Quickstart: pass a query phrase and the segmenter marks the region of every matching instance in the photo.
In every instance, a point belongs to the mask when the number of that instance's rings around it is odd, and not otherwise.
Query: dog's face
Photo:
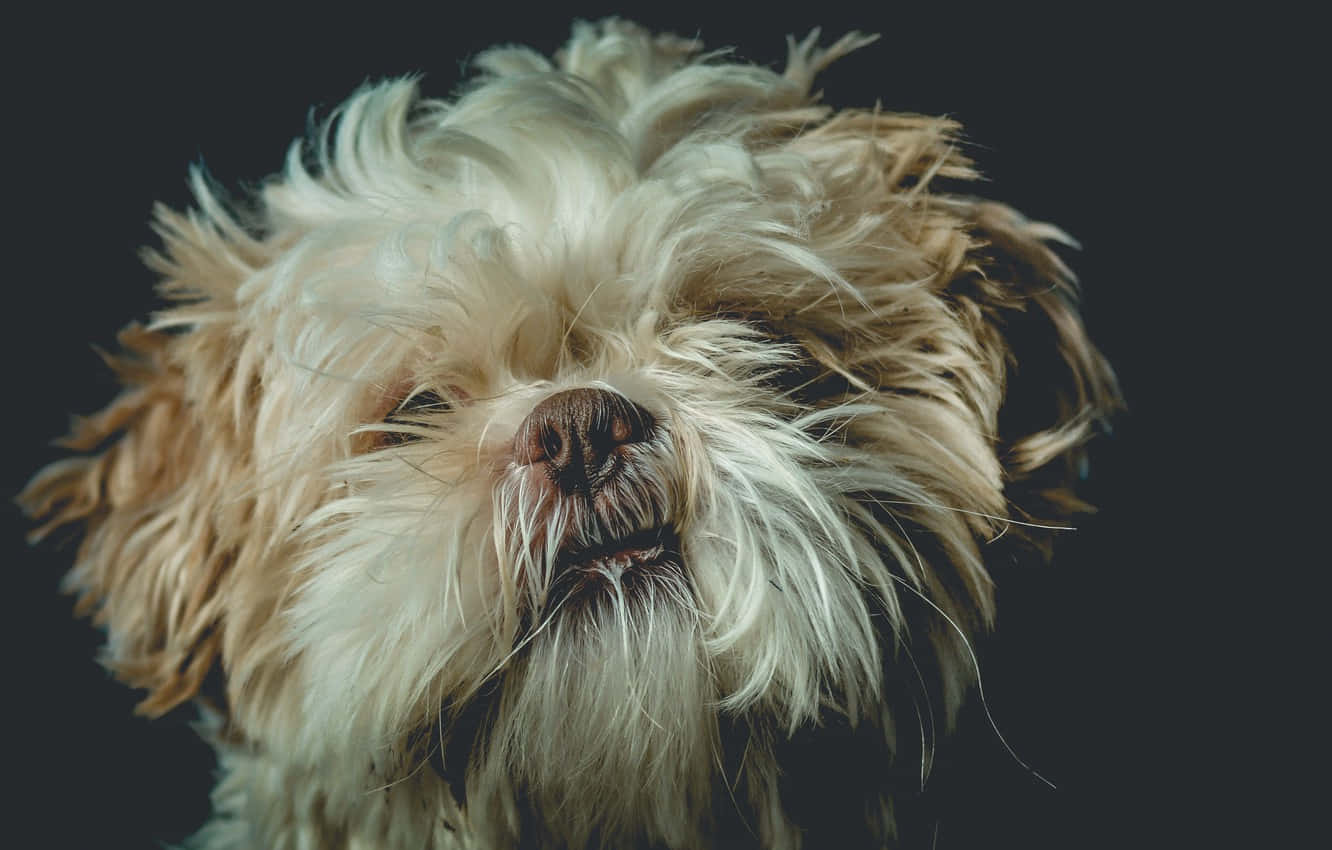
[[[940,720],[955,706],[972,673],[964,641],[993,615],[985,546],[1017,520],[1056,520],[1077,506],[1066,481],[1091,421],[1113,403],[1113,381],[1072,311],[1067,270],[1042,242],[1059,234],[999,206],[930,190],[932,181],[972,177],[943,120],[873,113],[830,114],[807,97],[812,73],[861,41],[851,37],[822,52],[797,44],[786,77],[753,67],[693,63],[691,45],[610,24],[581,30],[557,64],[516,48],[485,55],[486,79],[454,104],[419,100],[412,82],[382,84],[354,95],[305,161],[299,148],[244,221],[227,212],[198,178],[199,213],[159,216],[165,249],[151,258],[176,306],[123,337],[125,394],[70,438],[76,448],[110,447],[45,470],[24,497],[52,526],[83,520],[89,530],[69,582],[109,631],[109,661],[157,713],[198,695],[217,719],[219,738],[317,786],[324,818],[362,823],[367,791],[382,786],[463,804],[463,827],[498,845],[530,833],[575,846],[631,839],[701,847],[734,809],[767,844],[807,828],[791,805],[782,761],[797,733],[841,724],[892,750],[894,694],[934,694]],[[887,830],[883,786],[848,789],[873,831]]]

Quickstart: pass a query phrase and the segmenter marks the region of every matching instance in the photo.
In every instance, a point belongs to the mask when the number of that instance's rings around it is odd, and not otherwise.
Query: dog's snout
[[[619,394],[601,389],[581,388],[559,392],[544,399],[530,412],[518,430],[514,446],[515,461],[521,465],[546,464],[552,476],[566,492],[594,490],[617,471],[616,450],[620,446],[646,440],[653,426],[653,418],[646,410]]]

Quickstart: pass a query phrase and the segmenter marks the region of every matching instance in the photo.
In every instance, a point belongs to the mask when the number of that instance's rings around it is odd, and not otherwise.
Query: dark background
[[[825,44],[849,29],[882,32],[883,40],[836,63],[818,83],[832,104],[949,114],[961,120],[988,184],[977,189],[1075,234],[1084,250],[1068,257],[1084,282],[1087,325],[1119,373],[1131,409],[1096,448],[1088,494],[1102,509],[1061,541],[1054,566],[1009,571],[1000,589],[1000,629],[982,649],[985,690],[998,727],[1021,758],[1059,787],[1050,791],[1007,754],[975,700],[963,714],[958,737],[941,750],[927,801],[939,811],[938,848],[1002,847],[1171,846],[1196,833],[1181,774],[1206,713],[1191,704],[1193,645],[1168,593],[1196,567],[1182,554],[1180,483],[1189,477],[1174,418],[1191,369],[1183,352],[1190,332],[1174,309],[1189,271],[1177,248],[1190,238],[1178,204],[1200,178],[1195,151],[1211,80],[1197,47],[1216,25],[1094,12],[1034,16],[1012,11],[966,12],[950,8],[914,15],[880,4],[853,13],[822,7],[742,13],[716,9],[621,10],[650,28],[700,35],[709,47],[736,45],[742,58],[781,67],[785,35],[823,25]],[[427,94],[448,95],[469,56],[494,43],[518,41],[550,53],[566,39],[572,17],[597,18],[615,8],[516,10],[496,5],[460,17],[377,5],[338,14],[245,17],[221,5],[140,18],[57,10],[11,20],[7,35],[6,206],[11,216],[7,289],[8,447],[2,458],[10,661],[6,673],[10,773],[21,780],[9,802],[31,823],[32,846],[141,848],[184,838],[207,817],[212,753],[191,733],[187,710],[151,723],[131,716],[136,695],[108,678],[94,660],[99,634],[70,617],[71,601],[56,590],[73,550],[30,549],[21,541],[26,523],[7,501],[36,469],[61,455],[48,441],[65,430],[69,412],[88,413],[109,401],[115,389],[89,344],[111,347],[116,329],[153,309],[152,279],[135,254],[154,239],[146,224],[153,201],[186,207],[185,168],[201,159],[215,178],[234,191],[279,169],[288,143],[305,132],[310,106],[323,115],[365,80],[422,71]]]

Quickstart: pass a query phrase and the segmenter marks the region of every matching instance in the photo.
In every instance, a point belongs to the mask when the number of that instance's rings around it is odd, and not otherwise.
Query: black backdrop
[[[1108,12],[1035,17],[1007,11],[904,14],[879,4],[862,10],[724,11],[672,7],[623,13],[653,28],[700,35],[709,46],[737,45],[743,58],[780,65],[785,34],[823,25],[826,41],[852,28],[883,33],[883,40],[833,65],[819,83],[832,104],[951,114],[963,122],[991,194],[1070,231],[1085,247],[1070,259],[1084,281],[1087,322],[1120,374],[1131,408],[1095,451],[1090,495],[1103,509],[1062,541],[1054,566],[1010,572],[1000,588],[1000,631],[982,650],[989,705],[1004,736],[1023,759],[1059,786],[1049,790],[1009,757],[974,700],[962,717],[958,739],[941,752],[929,799],[939,812],[938,848],[1170,845],[1161,742],[1141,730],[1174,722],[1161,709],[1164,669],[1154,656],[1175,651],[1150,632],[1152,587],[1175,569],[1170,538],[1160,521],[1175,470],[1165,447],[1163,410],[1180,378],[1165,304],[1176,279],[1166,238],[1172,214],[1147,196],[1162,187],[1161,141],[1187,128],[1198,70],[1179,32],[1157,20],[1128,22]],[[116,329],[153,308],[152,278],[135,253],[153,240],[146,223],[153,201],[186,206],[185,167],[201,159],[218,180],[232,189],[278,170],[288,142],[305,131],[309,107],[331,108],[366,79],[424,71],[426,92],[444,96],[458,83],[465,58],[496,42],[521,42],[550,52],[566,38],[571,17],[599,17],[611,8],[512,10],[495,5],[460,17],[374,5],[346,13],[245,17],[222,5],[144,17],[52,11],[14,20],[8,33],[6,205],[17,226],[8,280],[9,437],[1,482],[8,498],[41,465],[61,455],[47,441],[65,430],[68,412],[89,412],[107,402],[115,388],[88,343],[111,347]],[[55,589],[72,551],[31,550],[20,540],[26,523],[6,501],[4,545],[9,593],[8,762],[22,789],[12,802],[34,829],[22,846],[144,848],[185,837],[207,817],[212,754],[191,733],[186,710],[152,723],[131,716],[136,695],[110,680],[93,660],[99,634],[69,617],[71,602]]]

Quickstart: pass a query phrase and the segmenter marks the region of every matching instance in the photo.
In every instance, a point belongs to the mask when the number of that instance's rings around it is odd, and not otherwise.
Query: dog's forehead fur
[[[108,661],[156,714],[195,696],[206,703],[227,774],[203,845],[512,846],[520,842],[697,847],[742,836],[766,846],[815,846],[822,826],[791,804],[795,733],[842,722],[884,759],[894,749],[894,694],[921,698],[946,721],[973,675],[966,636],[994,615],[984,546],[1027,519],[1056,521],[1080,507],[1068,484],[1092,423],[1117,403],[1112,375],[1081,329],[1069,271],[1045,243],[1063,235],[999,205],[932,189],[941,180],[975,177],[947,119],[823,108],[808,94],[816,71],[869,39],[852,34],[824,50],[793,41],[785,74],[698,55],[699,45],[614,21],[582,26],[553,62],[525,48],[497,48],[476,60],[482,76],[455,102],[424,100],[411,79],[368,86],[345,103],[316,139],[293,146],[285,168],[244,215],[227,209],[196,172],[197,212],[158,211],[164,249],[149,256],[174,304],[148,330],[130,329],[114,365],[129,389],[69,441],[85,451],[124,431],[105,451],[49,467],[25,491],[24,502],[51,527],[82,520],[89,530],[68,583],[108,628]],[[611,393],[646,411],[654,426],[623,453],[627,470],[600,501],[561,497],[514,453],[515,436],[541,400],[569,388]],[[660,527],[678,535],[682,569],[565,617],[548,599],[568,541]],[[892,832],[891,787],[849,781],[836,792],[879,841]]]

